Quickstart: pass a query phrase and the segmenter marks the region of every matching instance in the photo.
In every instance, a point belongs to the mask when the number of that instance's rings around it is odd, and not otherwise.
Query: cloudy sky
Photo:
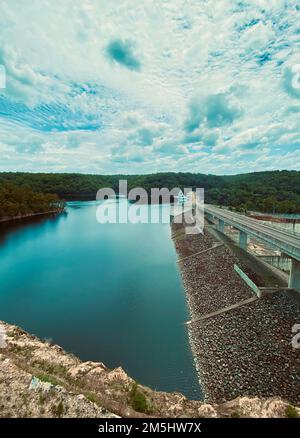
[[[6,72],[6,88],[0,88],[0,170],[102,173],[145,173],[161,171],[186,171],[223,174],[275,169],[300,169],[300,0],[24,0],[0,0],[0,66],[0,86],[4,68]]]

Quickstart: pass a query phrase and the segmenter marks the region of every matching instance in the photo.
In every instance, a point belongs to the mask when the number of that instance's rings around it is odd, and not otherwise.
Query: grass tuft
[[[290,405],[288,405],[286,409],[286,417],[289,418],[299,418],[299,416],[298,412],[294,406]]]
[[[154,411],[153,406],[150,400],[148,400],[144,393],[139,389],[137,384],[138,383],[134,382],[129,393],[130,403],[133,409],[138,412],[150,414]]]

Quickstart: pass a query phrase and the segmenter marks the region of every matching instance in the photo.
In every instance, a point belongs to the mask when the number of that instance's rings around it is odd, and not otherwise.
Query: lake
[[[15,324],[42,338],[50,339],[84,360],[101,361],[111,368],[121,366],[138,382],[158,390],[179,391],[194,399],[202,398],[185,325],[189,317],[179,271],[176,262],[176,254],[171,237],[170,224],[99,224],[96,219],[97,202],[73,202],[68,204],[66,214],[55,217],[0,224],[0,320]],[[170,207],[156,205],[143,208],[164,210]]]

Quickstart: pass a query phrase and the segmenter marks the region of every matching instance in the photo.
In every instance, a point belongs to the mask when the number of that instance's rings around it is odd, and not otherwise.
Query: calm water
[[[184,323],[189,318],[179,272],[176,265],[176,254],[170,236],[170,226],[161,224],[108,224],[102,225],[96,222],[96,205],[92,202],[75,202],[68,205],[68,214],[58,217],[0,226],[0,319],[19,325],[28,331],[44,338],[50,338],[67,350],[73,352],[83,360],[103,361],[109,367],[122,366],[136,380],[159,390],[180,391],[192,398],[199,399],[201,395]],[[144,208],[169,208],[160,206],[148,207]]]

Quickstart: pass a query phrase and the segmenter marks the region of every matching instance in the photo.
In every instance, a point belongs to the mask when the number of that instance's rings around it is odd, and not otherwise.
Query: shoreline
[[[300,308],[286,293],[278,292],[237,308],[188,325],[188,336],[205,402],[214,403],[225,402],[239,396],[257,396],[266,397],[279,396],[300,403],[300,377],[298,371],[300,363],[300,350],[293,350],[291,343],[293,325],[300,321]],[[259,287],[265,285],[265,279],[260,277],[242,260],[238,259],[228,246],[224,244],[208,251],[216,242],[220,243],[215,236],[208,232],[209,227],[205,227],[204,235],[187,236],[182,224],[172,224],[172,239],[179,259],[178,263],[183,284],[188,308],[191,319],[209,314],[254,296],[250,289],[233,270],[233,266],[236,262]]]
[[[65,210],[60,210],[62,209],[58,210],[54,210],[45,212],[33,213],[29,213],[24,215],[20,215],[12,217],[7,217],[0,218],[0,223],[3,223],[16,221],[29,218],[46,215],[52,215],[50,214],[57,215],[63,212]]]

